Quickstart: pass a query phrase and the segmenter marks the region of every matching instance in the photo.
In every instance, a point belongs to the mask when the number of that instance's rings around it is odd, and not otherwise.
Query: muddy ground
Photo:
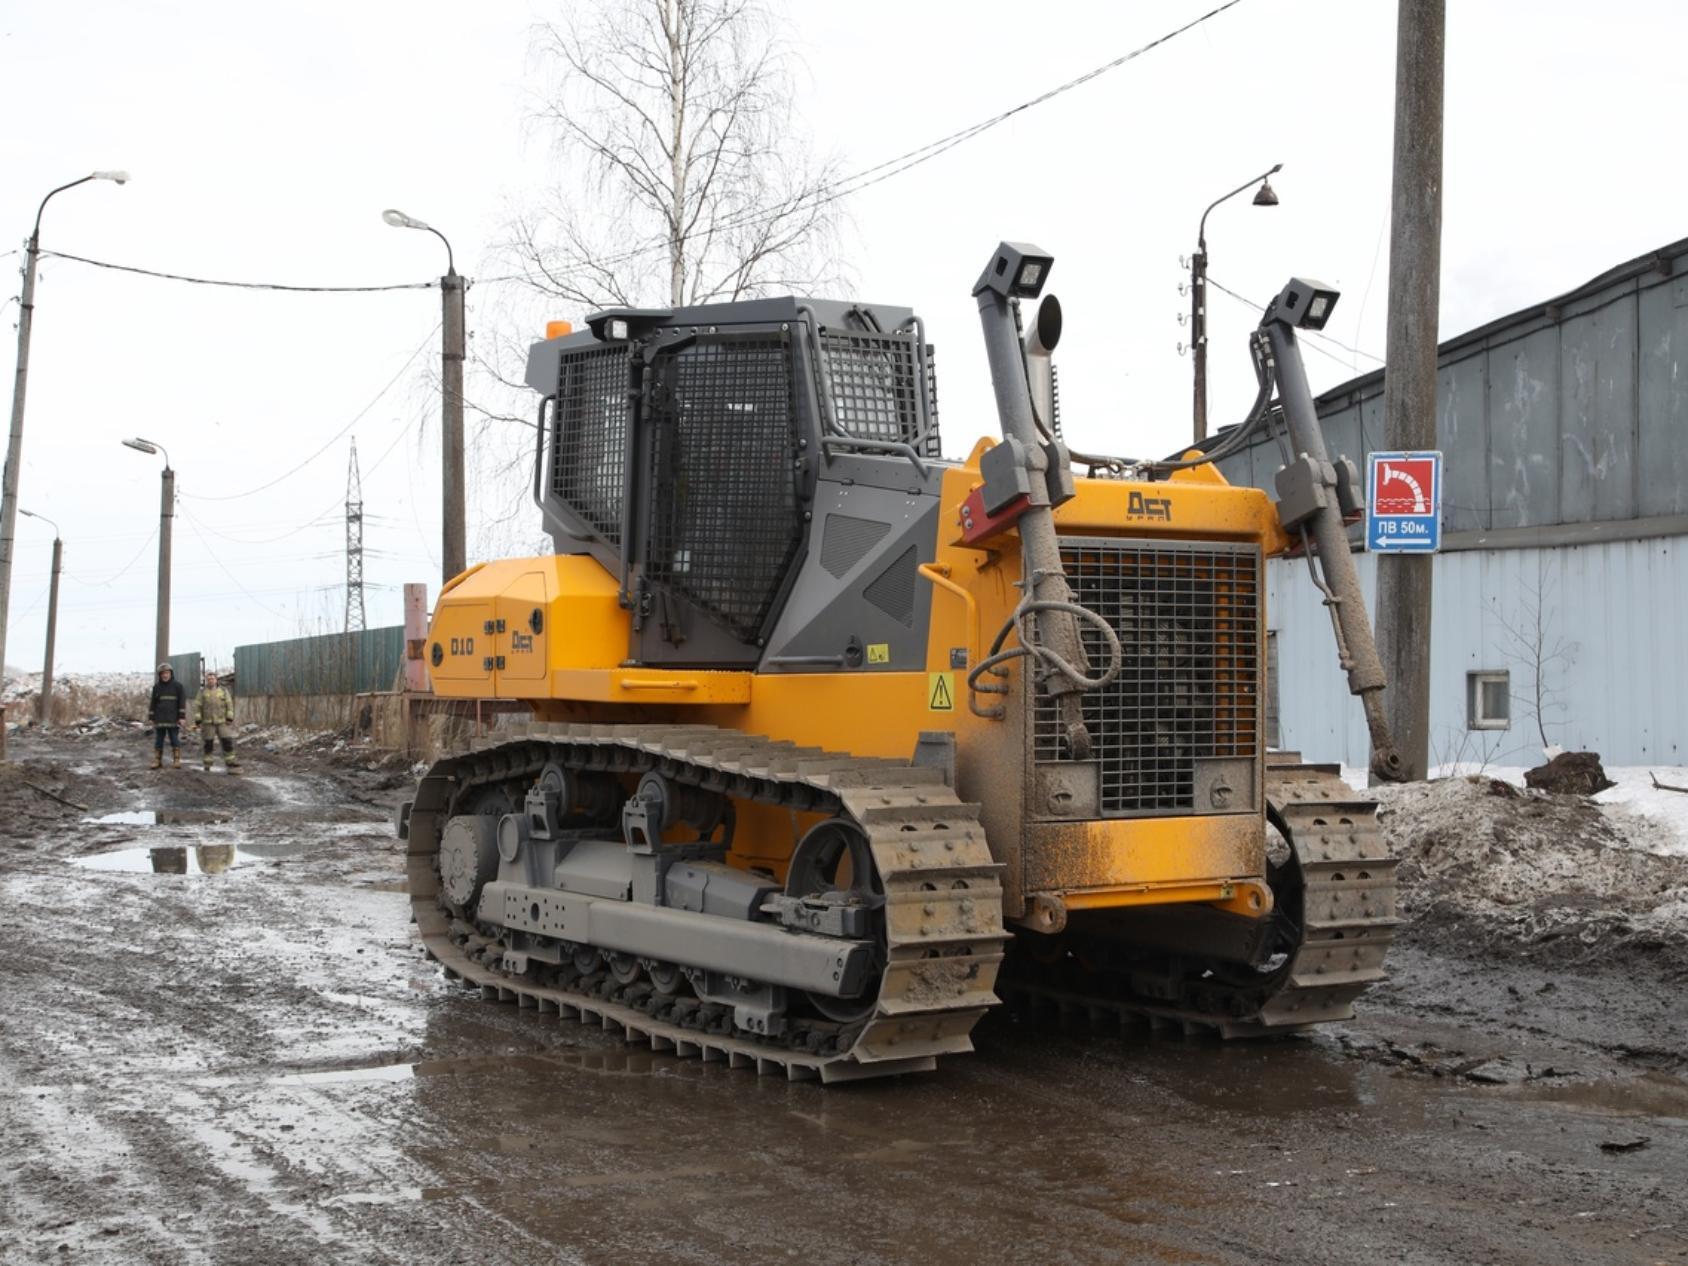
[[[779,1262],[1636,1263],[1688,1261],[1688,978],[1674,942],[1640,919],[1575,922],[1576,893],[1542,911],[1512,884],[1497,891],[1498,923],[1441,873],[1434,830],[1410,841],[1413,924],[1357,1020],[1314,1037],[1259,1044],[1065,1032],[998,1012],[977,1035],[980,1052],[927,1077],[826,1089],[639,1051],[604,1033],[459,993],[423,958],[409,930],[399,847],[385,824],[408,775],[353,751],[247,749],[247,776],[147,770],[139,737],[28,737],[0,773],[0,1260],[57,1262]],[[83,821],[138,810],[158,815],[154,824]],[[1666,891],[1684,871],[1648,872]]]

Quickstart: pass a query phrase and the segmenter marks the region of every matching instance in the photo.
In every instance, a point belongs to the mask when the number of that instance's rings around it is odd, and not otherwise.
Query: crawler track
[[[1051,1011],[1095,1025],[1139,1024],[1238,1038],[1288,1033],[1352,1017],[1354,999],[1384,976],[1383,963],[1396,926],[1395,858],[1390,856],[1376,820],[1377,804],[1343,783],[1338,766],[1304,764],[1294,752],[1269,757],[1265,783],[1273,821],[1289,844],[1293,855],[1270,868],[1275,897],[1273,970],[1262,971],[1189,953],[1155,952],[1111,935],[1107,928],[1070,932],[1063,952],[1034,963],[1028,954],[1012,954],[999,986],[1006,1000],[1020,1009]]]
[[[662,1050],[801,1080],[838,1081],[932,1069],[939,1056],[971,1050],[970,1030],[996,998],[992,990],[1004,949],[1000,886],[975,806],[960,803],[937,771],[893,761],[854,758],[712,727],[538,723],[514,728],[434,765],[419,785],[410,821],[408,871],[412,909],[424,946],[449,974],[491,997],[613,1029]],[[885,893],[884,970],[872,1015],[849,1026],[817,1019],[798,1023],[776,1040],[733,1029],[730,1009],[660,994],[647,984],[617,985],[607,977],[536,964],[520,975],[506,971],[498,933],[457,919],[439,901],[438,845],[446,820],[481,789],[529,782],[550,761],[572,768],[637,774],[652,769],[740,800],[852,818],[866,833]]]

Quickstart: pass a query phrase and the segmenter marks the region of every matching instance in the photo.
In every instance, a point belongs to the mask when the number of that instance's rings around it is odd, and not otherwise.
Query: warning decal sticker
[[[930,711],[953,711],[955,707],[955,695],[954,674],[950,672],[929,672],[928,705]]]

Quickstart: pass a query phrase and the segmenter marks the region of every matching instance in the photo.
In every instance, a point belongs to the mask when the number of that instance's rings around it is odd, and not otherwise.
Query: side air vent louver
[[[820,558],[823,568],[835,578],[842,578],[859,563],[890,531],[890,523],[834,513],[826,516]]]
[[[915,547],[911,546],[894,561],[863,591],[863,595],[869,602],[906,626],[912,627],[914,623],[916,578],[918,565]]]

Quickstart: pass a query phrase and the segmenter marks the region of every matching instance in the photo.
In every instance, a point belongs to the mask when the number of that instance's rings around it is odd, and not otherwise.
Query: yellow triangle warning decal
[[[954,674],[949,672],[930,672],[929,677],[928,706],[932,711],[953,711],[955,707]]]

